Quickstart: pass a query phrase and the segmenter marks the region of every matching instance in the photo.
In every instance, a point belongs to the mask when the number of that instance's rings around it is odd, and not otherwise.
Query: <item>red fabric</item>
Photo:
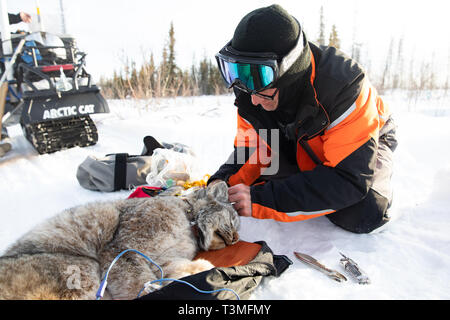
[[[163,190],[162,188],[145,186],[140,186],[136,188],[136,189],[128,198],[128,199],[135,198],[139,198],[152,197],[158,194]]]

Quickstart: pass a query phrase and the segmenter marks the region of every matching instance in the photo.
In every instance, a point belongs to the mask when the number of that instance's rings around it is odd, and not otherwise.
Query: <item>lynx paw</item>
[[[180,278],[198,273],[215,268],[209,261],[203,259],[199,259],[194,261],[187,260],[177,261],[166,267],[167,274],[174,278]]]
[[[190,266],[189,266],[187,271],[191,273],[189,274],[194,274],[209,270],[213,268],[215,266],[208,261],[204,259],[198,259],[196,260],[191,262]]]

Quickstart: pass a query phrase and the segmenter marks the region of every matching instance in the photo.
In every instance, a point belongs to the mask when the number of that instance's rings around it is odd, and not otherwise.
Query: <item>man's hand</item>
[[[22,21],[26,23],[30,23],[32,20],[31,15],[28,15],[30,14],[24,12],[20,12],[20,17]]]
[[[252,215],[252,207],[251,202],[250,187],[246,185],[242,184],[237,185],[233,186],[228,189],[229,201],[233,203],[234,201],[234,207],[240,216],[251,217]]]

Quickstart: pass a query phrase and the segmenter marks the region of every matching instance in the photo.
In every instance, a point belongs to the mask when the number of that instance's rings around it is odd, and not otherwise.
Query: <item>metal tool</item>
[[[370,280],[366,273],[360,268],[356,262],[349,258],[344,255],[344,254],[340,253],[343,258],[339,260],[341,264],[344,268],[348,274],[349,274],[357,280],[359,284],[370,284]]]
[[[347,278],[343,275],[337,271],[330,269],[326,267],[320,263],[314,258],[306,254],[295,252],[294,253],[294,254],[297,258],[298,259],[303,262],[310,266],[311,266],[320,271],[332,279],[339,282],[347,281]]]

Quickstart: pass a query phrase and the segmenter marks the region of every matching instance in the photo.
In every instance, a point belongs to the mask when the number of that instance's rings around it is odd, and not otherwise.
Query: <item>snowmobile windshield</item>
[[[40,32],[30,33],[26,38],[27,41],[35,41],[39,47],[43,47],[60,59],[66,59],[67,57],[65,48],[64,43],[61,38],[56,35],[50,33]]]

